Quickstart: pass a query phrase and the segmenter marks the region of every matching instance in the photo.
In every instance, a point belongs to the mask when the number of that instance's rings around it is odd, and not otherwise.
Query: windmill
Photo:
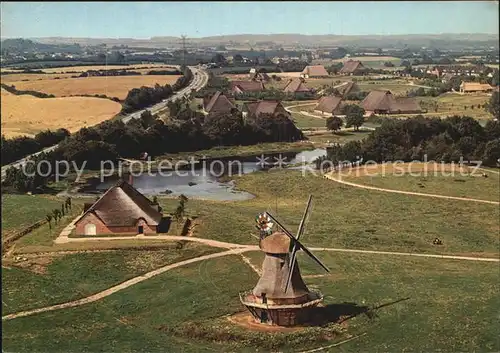
[[[269,212],[262,213],[256,219],[257,227],[260,232],[259,248],[266,254],[262,266],[262,274],[257,284],[251,292],[240,293],[240,300],[250,312],[256,321],[266,324],[285,326],[294,326],[308,321],[310,310],[320,304],[323,298],[320,292],[310,291],[305,284],[301,276],[297,260],[297,251],[302,250],[325,270],[329,272],[328,268],[308,249],[299,241],[304,232],[305,222],[311,206],[312,197],[310,195],[296,236],[289,231]],[[275,224],[281,231],[271,231]]]

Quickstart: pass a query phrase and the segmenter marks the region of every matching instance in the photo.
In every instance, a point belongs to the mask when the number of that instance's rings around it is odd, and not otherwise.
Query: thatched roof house
[[[311,92],[311,88],[310,90],[305,84],[303,79],[301,78],[293,78],[295,79],[290,79],[288,83],[286,85],[283,90],[284,92],[293,93],[302,93]]]
[[[356,61],[350,60],[345,62],[343,67],[342,68],[339,72],[340,74],[347,75],[361,75],[365,73],[366,73],[366,69],[360,61]]]
[[[264,84],[262,82],[258,81],[231,81],[230,84],[231,90],[234,94],[238,94],[248,92],[260,92],[264,90],[265,90]]]
[[[318,112],[322,114],[333,115],[340,115],[341,113],[342,103],[342,99],[341,97],[333,96],[325,96],[320,99],[318,103],[314,109],[314,111]]]
[[[476,82],[462,82],[460,86],[460,92],[463,93],[484,92],[490,92],[495,88],[488,84],[484,84]]]
[[[365,99],[360,104],[368,115],[375,114],[406,114],[404,113],[412,114],[421,113],[422,109],[415,98],[406,98],[394,97],[390,91],[371,91]]]
[[[306,78],[313,77],[322,77],[329,76],[328,72],[326,70],[323,65],[315,65],[311,66],[306,66],[303,71],[302,70],[301,76]]]
[[[75,223],[77,235],[86,235],[90,236],[102,234],[146,234],[157,233],[160,224],[162,220],[162,214],[161,209],[138,191],[131,185],[125,181],[121,180],[114,186],[109,189],[93,204],[89,207],[87,206],[85,211],[79,219]]]
[[[341,96],[345,98],[346,97],[350,94],[352,93],[356,93],[361,91],[359,87],[356,82],[350,81],[345,84],[341,86],[337,87],[337,89],[341,95]]]
[[[205,97],[203,101],[203,108],[206,113],[211,115],[226,114],[231,113],[232,109],[236,108],[232,101],[220,91],[218,91],[210,97]]]
[[[274,117],[278,116],[280,114],[289,115],[280,101],[259,101],[257,102],[249,102],[244,104],[243,109],[243,113],[246,117],[246,115],[253,115],[257,117],[263,114],[268,114]]]

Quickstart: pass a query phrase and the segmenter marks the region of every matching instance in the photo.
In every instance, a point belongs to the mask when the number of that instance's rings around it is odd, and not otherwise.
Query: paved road
[[[189,95],[192,89],[198,91],[206,85],[208,81],[208,76],[207,72],[196,67],[189,67],[194,75],[193,79],[187,87],[177,92],[171,97],[149,108],[138,111],[123,117],[122,120],[125,124],[133,118],[139,118],[142,113],[147,110],[154,114],[165,108],[168,102],[179,98],[185,95]],[[41,151],[28,156],[10,164],[1,167],[1,180],[4,181],[6,174],[6,170],[10,167],[20,168],[25,164],[28,158],[35,156],[43,152],[49,152],[55,149],[59,145],[55,145],[47,148]]]
[[[188,96],[192,90],[198,91],[205,86],[208,81],[208,74],[204,71],[196,67],[190,67],[194,76],[194,77],[190,84],[185,88],[177,92],[171,97],[149,108],[138,111],[131,114],[121,119],[125,124],[133,118],[139,118],[142,113],[149,110],[153,114],[155,114],[166,107],[168,102],[181,98],[183,96]]]

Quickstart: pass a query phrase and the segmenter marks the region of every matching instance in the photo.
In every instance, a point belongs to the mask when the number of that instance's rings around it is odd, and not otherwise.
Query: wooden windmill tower
[[[252,291],[240,294],[240,300],[250,312],[256,321],[265,324],[284,326],[293,326],[307,322],[310,318],[310,309],[315,307],[324,299],[320,292],[309,291],[301,276],[296,257],[298,251],[302,250],[329,273],[328,268],[321,263],[299,240],[304,230],[305,220],[309,212],[312,196],[310,196],[296,236],[290,232],[274,217],[268,212],[259,215],[257,219],[257,226],[261,233],[259,245],[265,256],[262,266],[262,274],[257,284]],[[271,232],[275,223],[282,231]]]

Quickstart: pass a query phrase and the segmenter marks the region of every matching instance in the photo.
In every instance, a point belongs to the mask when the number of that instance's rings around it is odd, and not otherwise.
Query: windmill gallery
[[[300,242],[300,238],[304,231],[305,222],[311,206],[312,196],[309,196],[308,202],[299,226],[296,237],[290,232],[272,215],[268,212],[260,214],[256,219],[258,229],[260,233],[259,247],[266,254],[262,266],[262,274],[253,290],[248,292],[240,293],[240,300],[253,317],[254,321],[265,325],[292,326],[302,325],[311,322],[314,308],[321,304],[323,297],[319,291],[310,291],[302,279],[297,261],[297,251],[302,250],[325,270],[329,272],[328,268],[322,264],[316,256]],[[280,231],[273,231],[273,225],[277,225]]]

